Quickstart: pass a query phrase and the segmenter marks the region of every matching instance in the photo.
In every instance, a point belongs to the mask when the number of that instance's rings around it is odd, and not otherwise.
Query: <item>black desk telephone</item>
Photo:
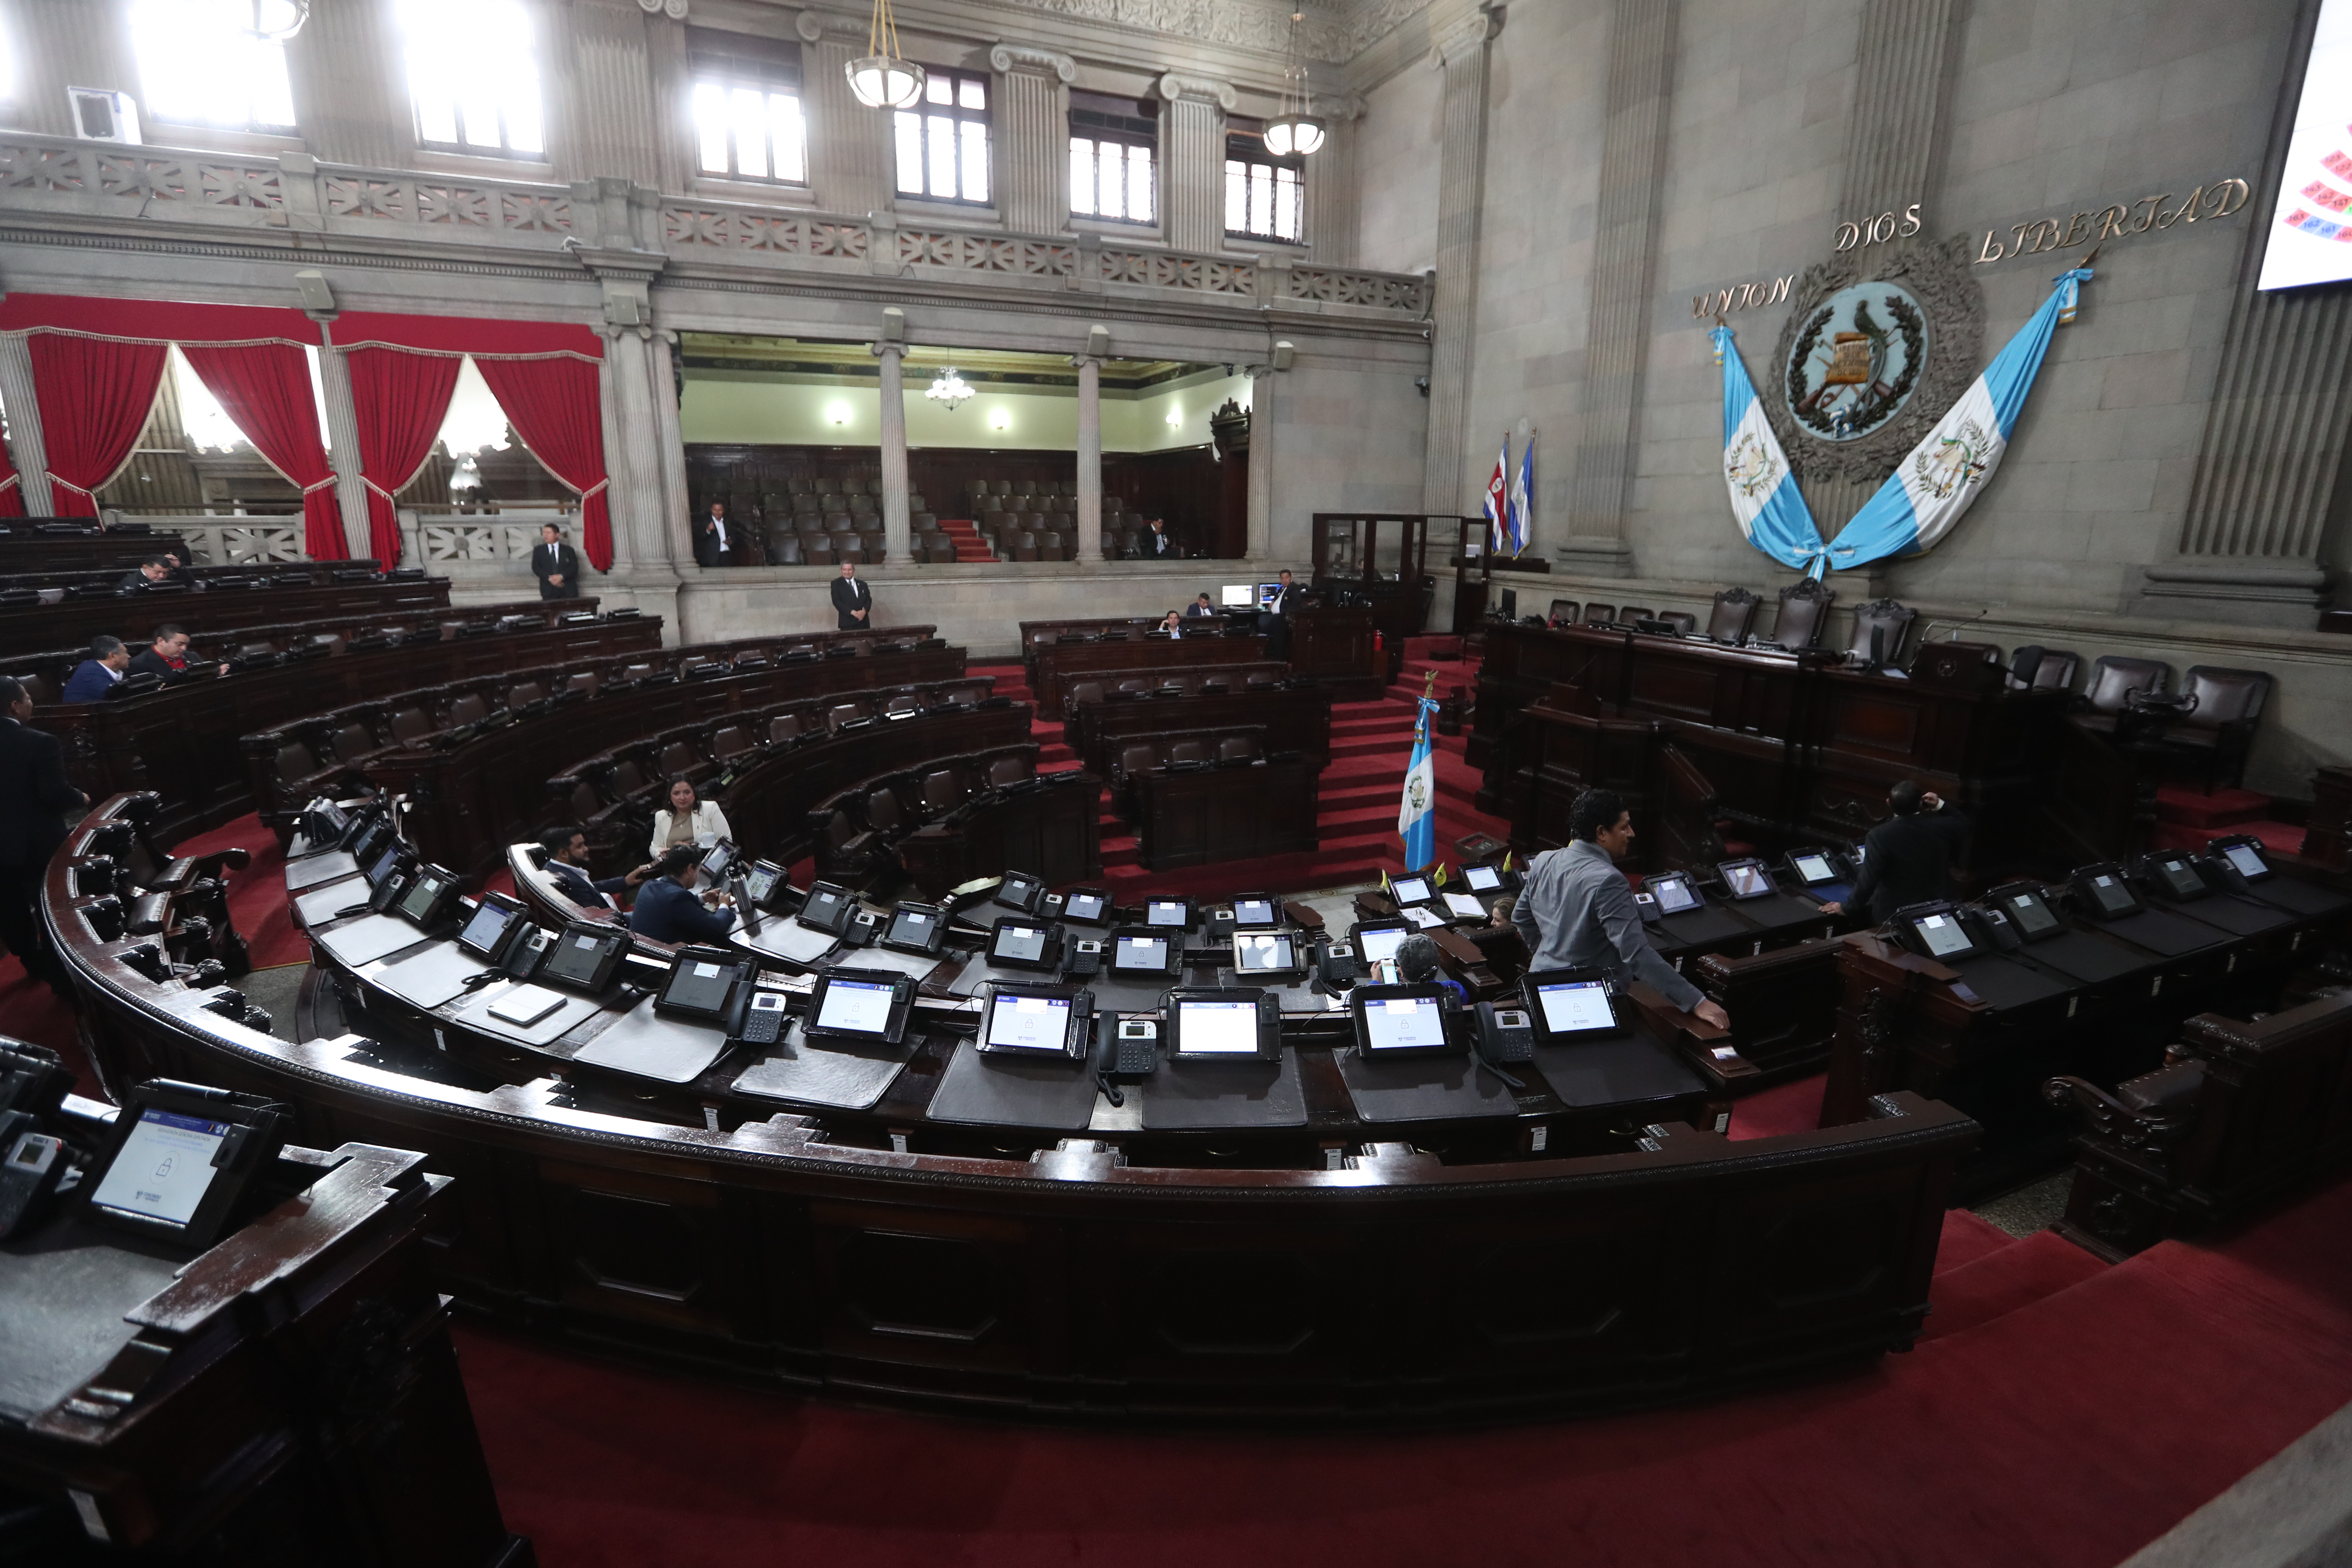
[[[743,1005],[735,1036],[745,1045],[772,1046],[781,1042],[788,1021],[788,997],[784,992],[755,989],[749,992]]]
[[[1064,965],[1066,974],[1075,977],[1093,977],[1099,973],[1102,963],[1103,944],[1099,940],[1081,939],[1073,943]]]
[[[1155,1071],[1158,1057],[1159,1024],[1149,1018],[1127,1018],[1116,1022],[1109,1053],[1112,1061],[1107,1071],[1118,1076],[1145,1076]]]
[[[1350,987],[1363,980],[1367,973],[1352,943],[1344,941],[1323,943],[1317,951],[1316,963],[1317,976],[1326,986],[1337,989]]]
[[[1523,1006],[1481,1001],[1475,1006],[1478,1052],[1488,1063],[1506,1064],[1531,1062],[1534,1055],[1535,1035],[1531,1016]]]

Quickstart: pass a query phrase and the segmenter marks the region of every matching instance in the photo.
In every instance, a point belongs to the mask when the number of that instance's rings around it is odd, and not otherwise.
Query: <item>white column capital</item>
[[[1433,42],[1428,59],[1431,68],[1443,68],[1480,49],[1500,33],[1503,24],[1503,12],[1482,4],[1478,8],[1439,35]]]
[[[828,37],[856,37],[862,39],[866,35],[866,24],[847,16],[814,9],[803,9],[798,13],[794,24],[794,31],[804,42],[818,43]]]
[[[988,57],[991,68],[999,73],[1010,73],[1017,70],[1051,75],[1066,85],[1074,82],[1076,75],[1076,62],[1069,56],[1047,48],[999,42],[991,48]]]
[[[1213,79],[1187,75],[1171,69],[1160,76],[1153,89],[1163,100],[1171,103],[1181,100],[1213,102],[1228,113],[1234,109],[1238,100],[1236,89],[1229,83]]]

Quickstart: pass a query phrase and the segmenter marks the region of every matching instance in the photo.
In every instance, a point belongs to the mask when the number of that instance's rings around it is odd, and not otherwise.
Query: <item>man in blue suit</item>
[[[574,903],[590,909],[617,909],[614,894],[639,885],[651,873],[651,867],[641,866],[620,877],[592,880],[583,869],[588,864],[588,852],[583,834],[578,827],[565,826],[542,834],[541,841],[547,853],[545,867],[562,893]]]
[[[91,639],[91,657],[80,662],[72,672],[62,694],[62,701],[68,704],[98,702],[104,699],[131,661],[131,657],[119,637],[101,634]]]
[[[732,910],[711,910],[690,889],[705,851],[697,846],[682,845],[670,849],[657,864],[632,910],[629,924],[633,932],[658,942],[723,944],[734,925]],[[726,894],[714,892],[712,898],[725,900]]]

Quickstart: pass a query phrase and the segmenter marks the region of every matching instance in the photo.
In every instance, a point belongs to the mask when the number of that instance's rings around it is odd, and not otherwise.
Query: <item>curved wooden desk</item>
[[[83,1029],[110,1083],[158,1072],[275,1096],[294,1105],[306,1143],[370,1142],[415,1148],[455,1184],[462,1219],[436,1237],[438,1284],[471,1307],[555,1337],[767,1384],[994,1412],[1151,1421],[1423,1422],[1643,1405],[1856,1363],[1908,1344],[1923,1316],[1950,1171],[1976,1128],[1949,1108],[1898,1092],[1854,1126],[1738,1143],[1621,1105],[1585,1126],[1539,1082],[1450,1147],[1433,1123],[1367,1123],[1349,1112],[1330,1039],[1304,1018],[1289,1046],[1306,1088],[1309,1124],[1244,1150],[1233,1140],[948,1126],[927,1114],[963,1012],[936,984],[921,1005],[918,1058],[871,1114],[806,1110],[733,1091],[590,1074],[571,1037],[537,1049],[488,1041],[437,1011],[385,1004],[382,971],[331,964],[313,973],[313,1011],[355,1004],[381,1035],[279,1040],[205,1007],[217,994],[126,959],[137,942],[100,937],[75,874],[90,836],[121,808],[103,804],[50,867],[43,907],[83,998]]]

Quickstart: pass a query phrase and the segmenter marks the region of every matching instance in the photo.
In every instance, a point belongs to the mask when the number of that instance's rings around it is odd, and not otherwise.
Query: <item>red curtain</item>
[[[5,448],[0,448],[0,517],[20,517],[25,515],[19,476]]]
[[[263,458],[302,490],[306,553],[313,560],[348,560],[349,552],[334,490],[335,479],[321,441],[306,355],[300,348],[280,342],[229,346],[182,345],[189,364]]]
[[[599,365],[572,358],[516,360],[478,356],[475,363],[523,444],[555,477],[582,494],[582,546],[591,564],[601,573],[610,570],[614,555],[606,492],[608,482],[602,441]]]
[[[394,496],[423,467],[445,418],[462,361],[458,357],[371,347],[349,351],[346,355],[359,428],[362,468],[369,500],[371,552],[388,569],[400,562],[401,543]]]
[[[96,493],[127,461],[153,405],[168,351],[162,342],[121,342],[55,332],[33,332],[28,342],[56,515],[97,516]]]

